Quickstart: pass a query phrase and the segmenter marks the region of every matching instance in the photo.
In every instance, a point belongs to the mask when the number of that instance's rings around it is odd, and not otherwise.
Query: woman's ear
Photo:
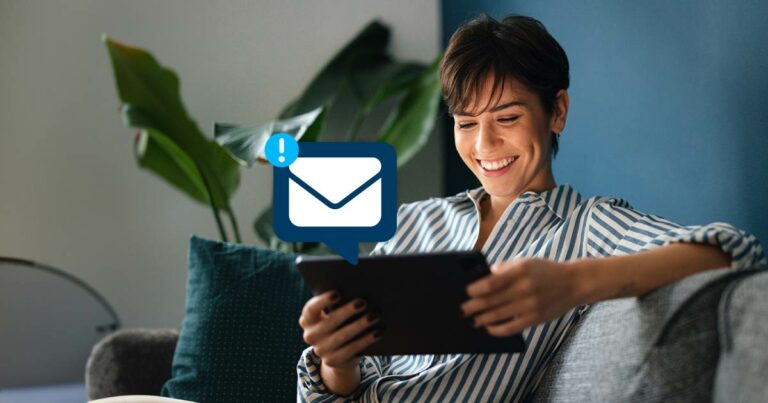
[[[555,101],[553,107],[552,119],[551,124],[552,132],[559,133],[564,132],[569,104],[569,97],[566,89],[561,89],[556,95]]]

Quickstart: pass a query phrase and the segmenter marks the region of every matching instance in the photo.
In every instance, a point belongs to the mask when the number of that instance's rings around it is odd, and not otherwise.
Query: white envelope
[[[367,157],[300,157],[289,166],[290,173],[327,200],[325,202],[309,191],[293,178],[289,176],[288,193],[288,218],[293,225],[300,227],[374,227],[380,222],[382,214],[382,180],[379,176],[374,182],[368,183],[381,172],[382,164],[377,158]],[[360,193],[351,198],[349,196],[362,187],[364,187]],[[330,202],[331,206],[325,203]]]

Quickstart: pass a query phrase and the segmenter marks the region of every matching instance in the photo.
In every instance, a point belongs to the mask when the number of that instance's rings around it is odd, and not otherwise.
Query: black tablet
[[[460,307],[468,298],[465,287],[472,282],[491,273],[483,255],[478,252],[447,252],[439,253],[361,257],[357,265],[353,266],[341,258],[326,256],[299,256],[296,261],[299,271],[315,295],[331,290],[341,291],[342,299],[338,306],[359,297],[367,301],[370,310],[378,312],[382,317],[378,325],[384,328],[384,338],[363,351],[361,355],[392,355],[520,352],[524,350],[524,342],[520,334],[502,338],[489,335],[483,327],[473,328],[471,318],[464,318]]]

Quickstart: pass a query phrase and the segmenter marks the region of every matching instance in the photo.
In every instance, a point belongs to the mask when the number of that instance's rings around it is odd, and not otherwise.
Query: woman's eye
[[[458,126],[460,129],[464,129],[473,127],[476,124],[473,122],[470,122],[466,123],[459,123]]]
[[[504,123],[512,122],[518,119],[518,116],[514,116],[512,117],[506,117],[498,119],[501,122],[506,122]]]

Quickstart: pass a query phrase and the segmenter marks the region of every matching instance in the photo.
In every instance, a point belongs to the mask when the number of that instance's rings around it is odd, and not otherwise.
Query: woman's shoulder
[[[626,199],[620,197],[612,196],[608,196],[596,195],[583,199],[580,204],[588,207],[609,206],[633,209],[631,205]]]
[[[581,198],[577,204],[572,208],[568,208],[569,212],[567,215],[569,219],[582,219],[580,217],[591,217],[595,215],[618,213],[624,213],[634,215],[640,213],[635,211],[634,207],[625,199],[621,197],[613,196],[595,195],[593,196]]]
[[[398,210],[398,216],[411,215],[415,213],[421,214],[426,213],[433,213],[436,211],[441,210],[447,212],[455,209],[458,207],[464,208],[462,207],[472,206],[473,204],[466,191],[449,196],[439,197],[431,197],[421,200],[408,202],[401,204]]]

